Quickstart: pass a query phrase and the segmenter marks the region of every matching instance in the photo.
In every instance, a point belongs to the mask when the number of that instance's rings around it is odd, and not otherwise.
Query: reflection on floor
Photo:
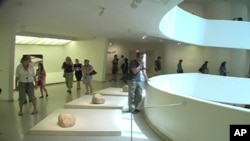
[[[80,97],[84,96],[85,90],[83,85],[82,88],[79,92],[75,88],[70,96],[66,91],[65,84],[55,84],[47,86],[48,91],[49,95],[48,99],[38,99],[38,105],[39,113],[34,116],[29,114],[32,112],[32,105],[27,103],[24,107],[24,115],[21,117],[17,116],[18,110],[17,93],[15,93],[15,102],[0,101],[0,141],[45,141],[43,140],[52,141],[70,141],[68,140],[77,141],[111,141],[127,141],[131,140],[131,128],[132,132],[133,141],[162,141],[146,124],[142,113],[132,116],[132,129],[131,126],[131,114],[126,112],[122,113],[122,117],[123,123],[121,126],[122,130],[122,136],[75,136],[37,135],[33,135],[29,134],[30,129],[42,120],[48,115],[56,110],[64,107],[65,103],[69,102]],[[110,87],[117,87],[121,88],[124,84],[120,82],[94,82],[93,86],[95,90],[98,90]],[[36,90],[36,96],[39,97],[40,95],[40,90]],[[73,85],[76,86],[76,84]]]

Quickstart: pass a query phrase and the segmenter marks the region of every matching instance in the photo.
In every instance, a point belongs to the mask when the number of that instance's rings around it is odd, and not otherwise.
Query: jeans
[[[130,113],[133,109],[137,109],[137,107],[141,101],[142,99],[142,92],[145,86],[145,82],[143,81],[130,81],[132,80],[128,81],[128,105]]]

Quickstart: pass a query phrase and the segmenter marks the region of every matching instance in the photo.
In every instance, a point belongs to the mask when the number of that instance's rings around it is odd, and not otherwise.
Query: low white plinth
[[[93,92],[95,93],[99,93],[103,95],[116,96],[126,96],[127,97],[128,96],[128,92],[123,92],[123,89],[121,88],[113,87],[109,87],[107,88]]]
[[[30,134],[49,135],[75,135],[102,136],[120,136],[121,134],[121,129],[120,124],[122,120],[122,115],[121,110],[115,109],[104,109],[100,110],[96,109],[59,109],[49,115],[44,119],[41,121],[30,130]],[[75,115],[76,119],[76,123],[73,127],[67,128],[63,128],[61,127],[57,124],[58,120],[58,115],[62,113],[70,113]]]
[[[64,107],[66,108],[83,109],[120,109],[124,110],[126,106],[127,108],[128,106],[128,98],[123,96],[103,96],[105,100],[105,103],[103,104],[92,104],[92,99],[93,95],[86,95],[79,98],[65,104]]]

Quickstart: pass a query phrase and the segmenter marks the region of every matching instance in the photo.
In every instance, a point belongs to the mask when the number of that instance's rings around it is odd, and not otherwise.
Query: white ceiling
[[[105,37],[113,39],[121,39],[139,41],[144,34],[151,35],[148,40],[153,41],[159,41],[158,37],[160,38],[164,38],[157,27],[162,16],[169,10],[169,6],[164,4],[170,0],[142,0],[142,1],[135,10],[130,7],[132,0],[0,0],[0,19],[5,19],[1,21],[15,21],[17,24],[17,30],[18,34],[29,35],[34,35],[50,37],[58,37],[81,40],[84,39],[92,39],[96,37]],[[185,0],[185,2],[189,2],[198,1],[203,2],[209,0]],[[104,13],[100,16],[99,14],[104,7]]]

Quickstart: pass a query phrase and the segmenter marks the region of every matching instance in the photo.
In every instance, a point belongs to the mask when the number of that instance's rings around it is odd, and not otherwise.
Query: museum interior
[[[250,42],[249,38],[250,28],[250,1],[246,0],[112,0],[39,0],[0,0],[0,110],[0,141],[40,141],[45,140],[52,141],[86,141],[182,141],[229,141],[231,125],[250,125],[250,97],[249,92],[250,78]],[[48,97],[40,98],[41,94],[39,89],[34,90],[37,100],[37,114],[31,115],[33,108],[32,103],[28,101],[23,107],[23,115],[19,117],[19,95],[15,88],[16,69],[24,55],[31,55],[31,62],[35,69],[39,69],[37,64],[42,63],[46,72],[46,88],[48,92]],[[126,57],[129,61],[136,58],[136,51],[143,51],[145,69],[149,78],[142,92],[143,99],[140,103],[140,113],[134,114],[128,110],[128,82],[120,80],[123,76],[120,66]],[[68,55],[74,63],[77,58],[82,65],[85,59],[89,60],[97,74],[93,75],[93,94],[85,94],[86,90],[85,85],[80,81],[81,90],[77,88],[77,82],[74,76],[72,93],[67,93],[62,65]],[[117,55],[119,68],[116,80],[113,80],[112,69],[112,62],[115,55]],[[155,61],[159,55],[161,59],[161,72],[155,72]],[[207,73],[199,73],[199,68],[207,60]],[[220,65],[226,61],[226,75],[220,75]],[[177,73],[179,59],[183,60],[182,65],[184,73]]]

